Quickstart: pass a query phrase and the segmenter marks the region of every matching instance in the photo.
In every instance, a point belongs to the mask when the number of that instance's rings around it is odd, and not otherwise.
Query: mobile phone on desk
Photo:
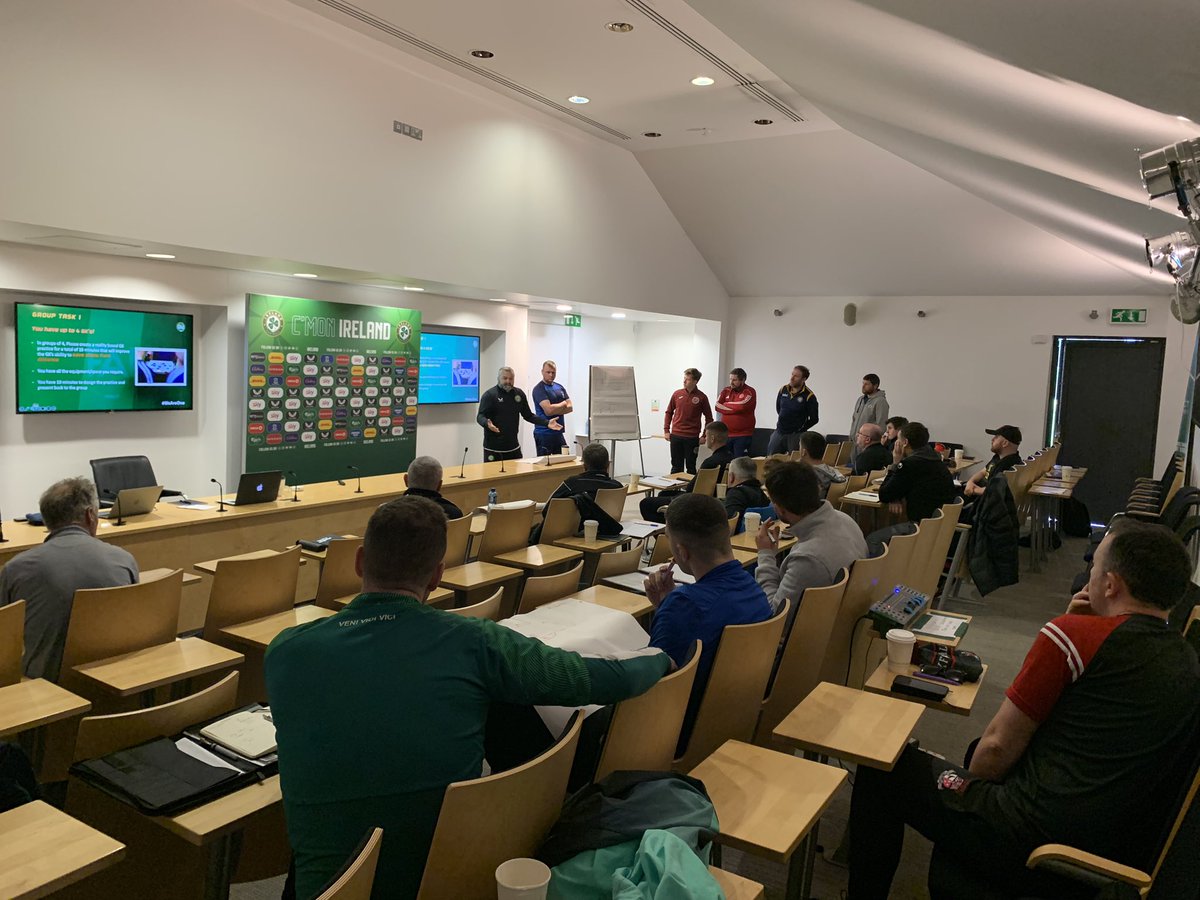
[[[924,679],[957,686],[962,684],[962,677],[953,670],[949,669],[945,669],[936,665],[927,664],[919,667],[917,671],[913,674]]]

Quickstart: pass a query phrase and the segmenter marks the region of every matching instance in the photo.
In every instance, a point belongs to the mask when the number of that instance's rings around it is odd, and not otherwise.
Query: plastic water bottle
[[[495,507],[498,497],[497,489],[493,488],[488,491],[488,506],[489,510]]]

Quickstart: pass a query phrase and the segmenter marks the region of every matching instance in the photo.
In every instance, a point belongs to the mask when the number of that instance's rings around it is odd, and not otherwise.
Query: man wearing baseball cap
[[[992,435],[991,442],[992,458],[987,465],[964,484],[964,497],[968,499],[978,497],[982,495],[990,478],[994,475],[1015,467],[1021,462],[1019,446],[1023,438],[1020,429],[1012,425],[1002,425],[995,429],[985,429],[985,433]]]

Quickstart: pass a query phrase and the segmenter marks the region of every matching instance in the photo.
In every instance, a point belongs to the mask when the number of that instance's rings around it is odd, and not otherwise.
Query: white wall
[[[493,371],[507,358],[522,359],[526,356],[527,314],[523,308],[390,290],[100,255],[44,250],[0,244],[0,289],[49,292],[152,303],[176,303],[197,316],[199,377],[194,411],[151,413],[89,413],[39,416],[15,414],[13,296],[0,293],[0,362],[0,406],[0,471],[7,473],[0,485],[0,512],[11,515],[34,510],[41,490],[55,480],[74,474],[89,474],[88,459],[135,453],[149,456],[162,483],[196,496],[216,493],[208,478],[235,479],[241,467],[244,384],[244,299],[246,292],[272,293],[331,301],[420,308],[427,327],[451,326],[483,335],[482,366]],[[417,453],[435,455],[449,466],[461,460],[463,446],[471,447],[470,461],[480,460],[481,437],[474,404],[420,407]]]
[[[0,92],[0,220],[246,255],[399,275],[453,285],[721,319],[728,301],[725,292],[631,153],[282,0],[207,0],[202,4],[140,0],[10,0],[0,5],[0,81],[15,88]],[[424,128],[423,142],[392,133],[396,118]]]
[[[725,362],[746,369],[751,383],[766,397],[786,381],[794,364],[805,364],[812,370],[810,384],[820,400],[821,418],[817,431],[847,434],[854,402],[860,392],[863,373],[879,373],[893,413],[924,422],[935,437],[965,444],[969,453],[988,453],[988,438],[983,429],[1011,423],[1022,428],[1029,451],[1042,445],[1052,343],[1032,344],[1034,335],[1166,336],[1167,344],[1158,433],[1156,468],[1161,468],[1175,448],[1195,332],[1171,318],[1165,297],[971,297],[877,298],[828,297],[733,299]],[[1109,307],[1148,307],[1148,326],[1119,328],[1107,325]],[[857,325],[843,325],[843,306],[850,301],[858,305]],[[773,426],[773,413],[764,410],[758,425]],[[1099,310],[1099,321],[1087,318],[1092,308]],[[1114,403],[1138,402],[1136,398],[1120,397]],[[783,317],[772,316],[774,307],[784,309]]]

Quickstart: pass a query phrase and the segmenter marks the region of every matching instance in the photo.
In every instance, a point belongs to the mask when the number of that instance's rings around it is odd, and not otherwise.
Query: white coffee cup
[[[761,514],[754,512],[748,512],[744,514],[745,533],[751,537],[756,536],[761,523]]]
[[[728,487],[726,484],[720,483],[716,485],[716,498],[722,500],[726,498]]]
[[[1073,471],[1073,467],[1068,465],[1062,465],[1061,468],[1061,478],[1065,480],[1071,478]]]
[[[915,642],[915,635],[910,631],[903,629],[891,629],[886,633],[889,670],[897,671],[905,671],[911,664]]]
[[[571,451],[568,446],[564,445],[560,450],[560,455],[567,456],[571,455]]]
[[[630,479],[629,486],[631,490],[635,490],[639,487],[641,475],[635,472],[630,474]]]
[[[514,858],[503,863],[496,869],[497,893],[498,900],[546,900],[551,874],[551,869],[539,860],[527,858]]]
[[[596,520],[585,520],[583,523],[583,531],[585,540],[590,541],[594,541],[597,539],[599,522]]]
[[[960,448],[961,449],[955,449],[954,454],[954,459],[956,463],[961,463],[964,458],[964,450]]]

